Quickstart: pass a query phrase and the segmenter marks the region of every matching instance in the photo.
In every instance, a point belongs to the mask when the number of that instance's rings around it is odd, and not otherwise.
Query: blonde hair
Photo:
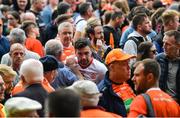
[[[174,20],[175,16],[178,16],[179,18],[180,14],[180,13],[176,12],[178,11],[172,10],[166,10],[162,15],[161,17],[164,25],[167,25],[169,22]]]
[[[101,22],[99,18],[93,17],[91,17],[91,18],[87,20],[87,24],[85,28],[83,33],[83,37],[86,37],[87,35],[87,31],[89,28],[93,28],[97,26],[101,26]]]
[[[0,64],[0,75],[2,76],[6,76],[15,77],[17,74],[12,68],[6,65],[2,64]]]
[[[116,0],[113,4],[113,5],[122,10],[123,13],[127,15],[130,11],[130,10],[127,0]]]

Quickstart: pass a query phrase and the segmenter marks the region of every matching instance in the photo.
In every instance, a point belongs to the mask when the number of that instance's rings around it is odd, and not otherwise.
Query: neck
[[[164,27],[164,32],[171,30],[173,30],[173,29],[167,26]]]
[[[36,35],[34,33],[30,33],[29,35],[28,33],[28,38],[32,38],[36,39]]]
[[[113,76],[109,71],[109,78],[113,83],[118,84],[122,84],[124,82],[123,78],[115,76]]]
[[[18,72],[19,70],[20,65],[18,64],[12,64],[12,67],[14,71]]]
[[[113,28],[117,27],[115,25],[115,21],[114,23],[111,19],[110,22],[109,21],[108,26],[112,26]]]
[[[82,15],[80,16],[86,20],[90,19],[89,18],[89,17],[85,15]]]
[[[55,4],[48,4],[51,6],[52,10],[53,10],[58,6]]]
[[[38,13],[40,12],[37,10],[32,6],[31,9],[33,12]]]
[[[143,33],[143,31],[141,32],[142,31],[137,31],[139,34],[145,38],[146,38],[147,34]]]

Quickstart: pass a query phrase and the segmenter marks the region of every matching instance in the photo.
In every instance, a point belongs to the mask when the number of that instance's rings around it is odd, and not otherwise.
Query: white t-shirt
[[[80,68],[82,67],[78,65],[79,67],[79,69],[81,73],[85,78],[85,79],[94,81],[97,85],[103,78],[104,80],[105,73],[106,75],[107,70],[106,66],[102,63],[95,59],[93,59],[92,63],[86,68]]]
[[[76,19],[75,21],[76,31],[83,32],[85,27],[86,27],[87,23],[87,21],[79,15]]]

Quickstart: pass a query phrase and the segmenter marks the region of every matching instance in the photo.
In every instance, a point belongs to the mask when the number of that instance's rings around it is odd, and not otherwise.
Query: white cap
[[[98,91],[97,85],[93,82],[89,80],[80,80],[75,82],[69,87],[67,88],[70,89],[74,90],[80,94],[86,94],[91,95],[100,94],[99,89]]]
[[[38,110],[42,108],[42,105],[38,102],[34,100],[24,97],[13,97],[9,99],[8,99],[5,104],[5,106],[4,104],[5,110],[8,116],[8,114],[13,114],[17,112],[30,111],[34,110]]]

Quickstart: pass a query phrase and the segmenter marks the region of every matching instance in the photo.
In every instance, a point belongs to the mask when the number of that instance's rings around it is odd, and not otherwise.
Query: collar
[[[162,90],[158,87],[153,87],[149,89],[148,88],[147,92],[157,90]]]

